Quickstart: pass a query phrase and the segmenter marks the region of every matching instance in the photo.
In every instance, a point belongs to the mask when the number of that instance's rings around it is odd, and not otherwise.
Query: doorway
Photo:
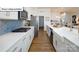
[[[39,16],[39,29],[43,29],[44,31],[44,16]]]

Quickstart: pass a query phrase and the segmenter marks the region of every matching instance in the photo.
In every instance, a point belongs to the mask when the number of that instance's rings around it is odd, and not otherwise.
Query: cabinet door
[[[0,20],[18,20],[18,12],[16,10],[16,12],[4,11],[5,12],[0,12]]]
[[[22,40],[22,44],[23,52],[27,51],[26,50],[27,44],[27,38],[25,36]]]
[[[55,48],[56,51],[61,52],[66,52],[66,45],[64,43],[64,39],[56,33],[54,31],[53,34],[53,44]]]
[[[22,41],[21,40],[17,42],[6,52],[22,52],[23,51],[22,46]]]
[[[54,33],[54,44],[56,51],[62,51],[62,46],[61,37],[58,36],[58,34]]]
[[[6,19],[13,20],[18,20],[18,12],[9,12],[10,15],[6,17],[8,18]],[[8,13],[8,12],[7,11],[7,13]]]
[[[1,21],[2,19],[6,19],[6,12],[0,12],[0,17]]]
[[[53,34],[53,44],[57,52],[59,50],[61,43],[60,44],[60,39],[56,33],[54,31]]]
[[[25,49],[29,50],[31,43],[32,39],[31,41],[31,35],[30,35],[26,38],[28,39],[27,42],[27,48]]]
[[[75,44],[71,42],[66,38],[64,37],[65,42],[64,40],[66,47],[67,51],[70,52],[79,52],[79,47],[75,45]]]
[[[67,51],[66,48],[66,44],[65,46],[64,41],[62,37],[58,38],[57,39],[57,49],[55,49],[59,52],[66,52]]]
[[[30,44],[31,38],[29,34],[27,37],[26,35],[24,39],[23,40],[23,50],[24,52],[29,50],[30,45],[31,43]]]
[[[31,38],[31,43],[34,37],[34,28],[33,28],[29,31]]]

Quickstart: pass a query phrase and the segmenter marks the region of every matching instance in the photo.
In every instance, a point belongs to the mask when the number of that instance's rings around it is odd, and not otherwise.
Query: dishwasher
[[[52,46],[53,46],[53,29],[50,28],[50,33],[49,40]]]

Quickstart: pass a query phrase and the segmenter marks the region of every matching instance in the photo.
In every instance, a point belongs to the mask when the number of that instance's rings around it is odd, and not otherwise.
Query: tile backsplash
[[[8,32],[10,32],[15,29],[21,26],[22,26],[22,21],[20,20],[2,20],[4,21],[0,21],[0,35],[4,34]]]

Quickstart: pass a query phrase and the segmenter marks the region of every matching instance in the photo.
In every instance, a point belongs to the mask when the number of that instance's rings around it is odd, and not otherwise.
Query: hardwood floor
[[[38,37],[36,37],[33,39],[32,44],[29,50],[29,52],[55,52],[54,48],[52,46],[49,41],[49,37],[48,39],[46,32],[43,31],[43,29],[40,29],[38,33]]]

